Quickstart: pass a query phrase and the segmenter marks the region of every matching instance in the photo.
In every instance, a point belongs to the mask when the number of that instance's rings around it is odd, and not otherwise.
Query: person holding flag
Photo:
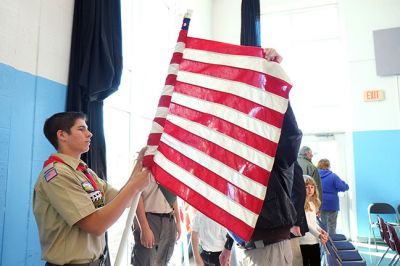
[[[270,176],[267,193],[263,203],[262,209],[250,241],[240,241],[234,240],[239,243],[235,245],[232,237],[228,234],[224,249],[220,256],[220,261],[222,266],[234,265],[242,265],[246,266],[255,265],[292,265],[293,256],[290,241],[290,230],[296,221],[296,211],[291,201],[291,190],[293,185],[294,171],[295,164],[302,137],[302,133],[298,126],[290,104],[289,104],[284,116],[281,134],[276,152],[274,164]],[[282,61],[282,57],[273,49],[266,48],[265,51],[265,59],[279,63]],[[233,249],[232,255],[230,250]]]
[[[93,135],[88,129],[86,122],[86,115],[79,112],[63,112],[55,114],[46,120],[43,131],[46,137],[58,152],[49,157],[35,184],[33,195],[33,210],[38,228],[42,252],[42,259],[46,261],[46,266],[65,265],[103,265],[104,259],[103,252],[105,248],[105,233],[108,228],[117,221],[124,211],[130,204],[135,195],[145,188],[149,182],[149,171],[142,167],[144,148],[139,154],[138,159],[129,179],[120,192],[101,179],[80,159],[82,154],[89,150],[90,142]]]

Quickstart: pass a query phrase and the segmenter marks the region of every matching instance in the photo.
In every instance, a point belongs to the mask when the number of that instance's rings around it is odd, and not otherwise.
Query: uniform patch
[[[54,178],[54,177],[58,175],[58,174],[55,168],[53,167],[50,168],[45,170],[44,174],[43,175],[45,180],[48,182]]]
[[[104,198],[101,191],[96,191],[89,193],[90,198],[92,201],[96,209],[105,205]]]
[[[94,188],[91,183],[86,181],[86,182],[81,183],[82,186],[85,191],[89,193],[94,192]]]

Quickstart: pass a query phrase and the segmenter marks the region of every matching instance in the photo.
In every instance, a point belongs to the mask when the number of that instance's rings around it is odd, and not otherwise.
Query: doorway
[[[302,140],[301,146],[307,146],[311,148],[314,154],[312,163],[316,166],[320,159],[325,158],[330,160],[331,166],[331,170],[339,176],[343,180],[351,186],[352,183],[347,174],[346,155],[346,137],[345,133],[320,133],[316,134],[304,134]],[[349,198],[350,190],[346,192],[339,192],[339,199],[340,209],[337,220],[337,233],[342,233],[348,237],[351,235],[350,226],[350,212],[351,208]]]

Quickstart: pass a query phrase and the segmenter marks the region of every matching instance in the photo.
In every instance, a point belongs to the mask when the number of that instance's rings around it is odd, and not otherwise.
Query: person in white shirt
[[[320,265],[321,258],[320,257],[320,250],[319,241],[323,244],[327,243],[328,238],[328,234],[322,229],[318,226],[317,221],[317,216],[316,214],[320,207],[321,203],[319,199],[318,192],[314,179],[310,176],[304,175],[306,189],[306,193],[305,210],[307,222],[309,230],[304,236],[300,238],[300,247],[303,259],[303,265],[307,265],[312,266]]]
[[[191,224],[192,230],[191,237],[192,235],[192,248],[196,266],[220,266],[219,256],[224,248],[226,237],[226,229],[200,212],[198,210],[195,214]],[[201,247],[202,251],[199,251],[199,246]]]

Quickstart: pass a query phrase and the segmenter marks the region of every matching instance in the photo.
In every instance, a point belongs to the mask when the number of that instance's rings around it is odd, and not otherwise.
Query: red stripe
[[[179,35],[177,41],[178,42],[186,42],[188,31],[186,30],[180,30]]]
[[[260,211],[264,200],[261,200],[241,189],[237,187],[220,176],[187,157],[161,141],[158,150],[161,153],[169,160],[178,165],[183,169],[190,173],[211,186],[223,194],[227,197],[245,207],[245,208],[257,213]]]
[[[234,232],[240,237],[246,241],[250,240],[252,234],[254,229],[242,221],[216,205],[211,202],[211,201],[185,185],[165,171],[162,168],[155,164],[152,171],[157,181],[168,189],[175,192],[181,198],[198,210],[204,213],[212,219],[219,223],[223,226]]]
[[[148,155],[144,156],[143,161],[143,166],[149,169],[153,169],[152,168],[155,164],[153,159],[154,157],[154,155],[150,154],[152,155]]]
[[[174,74],[168,74],[165,82],[165,85],[170,85],[174,86],[175,85],[177,76]]]
[[[238,172],[239,172],[257,182],[261,184],[266,185],[266,176],[268,180],[269,173],[268,171],[229,151],[205,139],[191,133],[182,128],[175,125],[168,121],[167,120],[166,125],[164,132],[172,136],[182,142],[196,149],[209,155],[215,159],[228,166]],[[182,167],[184,166],[180,165]]]
[[[211,128],[223,134],[231,137],[262,152],[274,157],[276,152],[277,144],[252,132],[245,129],[220,118],[204,113],[193,110],[177,104],[171,103],[170,108],[170,113]]]
[[[166,118],[164,117],[156,117],[153,119],[153,123],[157,123],[158,124],[162,127],[164,127]]]
[[[259,57],[264,59],[264,52],[262,48],[255,47],[249,46],[241,46],[230,44],[214,41],[195,38],[191,37],[187,37],[186,44],[186,48],[201,50],[225,54],[241,55]]]
[[[162,95],[159,100],[158,107],[166,107],[168,108],[171,101],[171,96],[169,95]]]
[[[213,90],[177,81],[175,86],[174,91],[210,102],[221,104],[230,107],[243,113],[247,115],[258,119],[264,122],[275,126],[276,127],[281,128],[283,120],[284,115],[276,111],[241,97],[228,93]]]
[[[151,135],[150,133],[148,140],[147,145],[154,146],[158,145],[160,140],[161,136],[162,133],[152,133]]]
[[[180,63],[182,60],[183,54],[180,52],[174,52],[170,62],[170,64],[180,64]]]
[[[291,85],[284,81],[275,77],[254,71],[245,69],[247,70],[228,66],[211,64],[194,61],[183,59],[180,65],[179,70],[215,77],[227,80],[235,81],[247,84],[267,91],[273,93],[282,97],[287,98],[290,91]],[[281,90],[283,86],[287,86],[285,90]]]

